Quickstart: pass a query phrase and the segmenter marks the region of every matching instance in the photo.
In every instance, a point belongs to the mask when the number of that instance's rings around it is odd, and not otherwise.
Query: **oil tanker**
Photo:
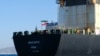
[[[36,31],[31,33],[30,35],[27,30],[26,32],[25,30],[24,34],[21,32],[14,32],[13,37],[14,44],[17,52],[18,56],[100,56],[100,21],[99,23],[100,19],[100,0],[56,0],[56,3],[59,5],[58,10],[59,10],[58,13],[58,25],[53,25],[55,24],[48,23],[46,27],[46,30],[41,31],[40,29],[40,31],[36,29]]]

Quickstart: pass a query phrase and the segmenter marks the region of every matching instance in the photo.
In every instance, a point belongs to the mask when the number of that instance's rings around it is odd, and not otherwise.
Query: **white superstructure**
[[[58,17],[59,26],[61,26],[61,27],[69,28],[69,29],[75,29],[75,28],[85,28],[87,26],[87,24],[89,24],[89,26],[94,27],[94,17],[95,15],[94,15],[94,10],[93,7],[95,7],[93,5],[88,5],[88,6],[87,5],[69,6],[68,7],[59,7],[59,17]],[[87,21],[87,20],[89,20]],[[88,23],[87,23],[88,22]]]
[[[89,28],[95,32],[95,34],[100,34],[100,1],[98,0],[85,0],[87,1],[83,0],[87,3],[82,4],[78,4],[77,2],[81,2],[82,0],[79,1],[77,0],[76,1],[77,4],[72,5],[74,4],[67,4],[67,1],[71,2],[68,0],[59,0],[60,6],[57,8],[59,9],[58,16],[58,24],[59,28],[64,29],[62,28],[71,29],[82,29]],[[64,2],[61,2],[62,1]]]

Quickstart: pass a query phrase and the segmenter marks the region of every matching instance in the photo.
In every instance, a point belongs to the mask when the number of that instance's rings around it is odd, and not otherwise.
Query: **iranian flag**
[[[42,20],[41,23],[42,26],[46,26],[48,22],[47,20]]]

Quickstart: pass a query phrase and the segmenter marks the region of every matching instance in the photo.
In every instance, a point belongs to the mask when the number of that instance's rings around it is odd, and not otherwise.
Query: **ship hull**
[[[48,35],[42,34],[44,35],[37,35],[29,36],[25,36],[21,37],[23,36],[18,37],[17,35],[17,37],[13,37],[14,42],[16,50],[18,54],[18,56],[100,56],[100,36],[98,35],[82,35],[74,34],[76,35],[72,34],[74,35],[70,34],[61,34],[63,35],[57,34],[46,34]]]
[[[100,56],[100,35],[82,35],[80,34],[81,35],[77,34],[73,35],[75,34],[71,35],[73,34],[62,34],[60,41],[58,50],[56,54],[56,56]]]
[[[21,36],[14,36],[13,38],[15,46],[18,56],[55,56],[57,50],[60,40],[61,35],[59,34],[37,34],[35,35]]]

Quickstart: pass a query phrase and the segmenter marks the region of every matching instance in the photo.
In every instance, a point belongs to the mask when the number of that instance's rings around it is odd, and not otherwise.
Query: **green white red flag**
[[[46,26],[48,22],[47,20],[42,20],[41,23],[42,26]]]

